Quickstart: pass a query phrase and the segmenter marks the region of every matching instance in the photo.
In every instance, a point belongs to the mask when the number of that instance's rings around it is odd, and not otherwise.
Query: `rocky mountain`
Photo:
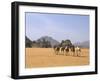
[[[79,42],[73,44],[76,46],[81,46],[79,47],[89,48],[89,41],[85,41],[83,42]]]
[[[25,46],[28,47],[32,47],[32,42],[26,35],[25,37]]]
[[[51,37],[47,36],[44,36],[40,38],[36,41],[38,42],[39,41],[44,41],[42,40],[49,41],[51,45],[52,46],[60,44],[59,42]]]

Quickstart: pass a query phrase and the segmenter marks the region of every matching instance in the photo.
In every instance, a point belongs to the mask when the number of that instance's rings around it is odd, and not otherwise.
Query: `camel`
[[[67,57],[67,55],[80,56],[81,50],[82,49],[77,46],[78,47],[73,46],[75,45],[62,47],[58,45],[59,46],[54,46],[54,50],[57,55],[60,54],[60,53],[64,55],[64,53]]]
[[[53,47],[56,54],[58,55],[60,50],[60,46],[55,46]]]
[[[78,45],[75,49],[75,52],[77,56],[80,56],[81,52],[81,48],[78,47]]]
[[[65,47],[60,47],[60,51],[62,55],[63,53],[64,55]]]
[[[68,54],[70,50],[70,49],[67,45],[64,50],[65,50],[65,54],[68,55],[70,54]]]

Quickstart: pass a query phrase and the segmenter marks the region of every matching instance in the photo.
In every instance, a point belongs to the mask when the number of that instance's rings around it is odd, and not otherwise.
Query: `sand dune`
[[[82,49],[81,56],[80,57],[69,55],[68,56],[64,55],[56,55],[53,49],[51,48],[26,48],[25,64],[26,69],[27,68],[42,67],[49,67],[64,66],[75,66],[88,65],[89,63],[89,49]]]

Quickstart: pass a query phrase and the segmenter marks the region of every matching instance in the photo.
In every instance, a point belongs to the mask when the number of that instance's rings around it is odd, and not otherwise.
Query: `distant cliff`
[[[81,46],[79,47],[89,48],[89,44],[90,46],[89,41],[85,41],[83,42],[78,42],[73,44],[76,46]]]
[[[49,47],[53,47],[55,45],[61,44],[59,42],[51,37],[47,36],[40,37],[39,39],[35,40],[31,41],[33,40],[30,40],[26,35],[26,47],[44,47],[48,48]]]
[[[43,41],[44,40],[50,42],[50,43],[53,48],[54,45],[58,45],[59,43],[59,42],[51,37],[47,36],[44,36],[40,38],[36,41],[38,42],[39,41]]]
[[[32,42],[26,35],[25,37],[25,46],[28,47],[32,47]]]

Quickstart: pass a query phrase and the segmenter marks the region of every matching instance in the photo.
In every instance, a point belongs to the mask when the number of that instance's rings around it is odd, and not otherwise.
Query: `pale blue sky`
[[[55,39],[60,42],[62,41],[60,40],[70,39],[73,43],[77,42],[81,42],[89,40],[89,16],[87,15],[76,15],[72,14],[74,15],[68,14],[56,14],[40,13],[31,13],[27,12],[25,13],[26,21],[26,36],[32,40],[36,40],[41,37],[44,36],[49,36]]]

